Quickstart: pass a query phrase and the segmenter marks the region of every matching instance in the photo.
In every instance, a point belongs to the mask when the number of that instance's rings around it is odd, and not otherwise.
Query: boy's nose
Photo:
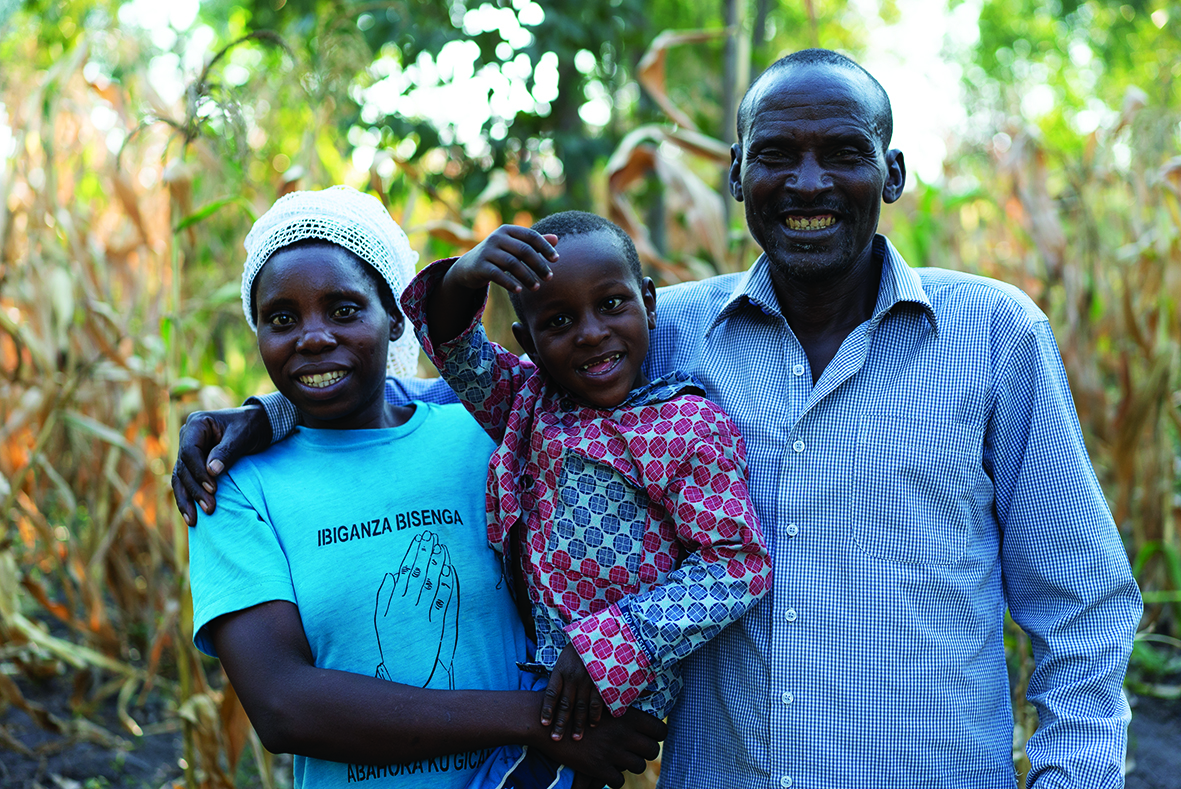
[[[591,316],[581,322],[579,329],[578,338],[579,343],[591,345],[600,343],[608,337],[610,332],[606,324],[597,316]]]

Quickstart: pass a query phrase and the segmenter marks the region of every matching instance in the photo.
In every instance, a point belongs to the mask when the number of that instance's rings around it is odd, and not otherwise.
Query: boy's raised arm
[[[554,261],[558,257],[553,245],[557,240],[556,235],[543,236],[528,228],[514,225],[502,225],[469,252],[454,261],[426,302],[425,309],[430,338],[435,345],[455,340],[470,324],[483,304],[486,287],[492,282],[512,292],[537,289],[543,281],[551,276],[547,261]]]
[[[502,442],[513,399],[535,372],[535,366],[488,339],[480,322],[488,284],[494,282],[515,293],[536,288],[551,274],[546,260],[556,260],[556,236],[543,236],[525,227],[506,225],[497,229],[475,249],[458,259],[437,261],[418,274],[400,298],[403,313],[413,326],[425,353],[458,397],[495,442]]]

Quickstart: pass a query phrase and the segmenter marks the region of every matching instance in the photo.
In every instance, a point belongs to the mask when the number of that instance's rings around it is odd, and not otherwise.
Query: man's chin
[[[779,244],[774,248],[765,250],[772,269],[794,281],[804,284],[820,284],[839,277],[850,269],[853,263],[853,256],[844,248],[834,249],[826,245],[816,245],[794,242]]]

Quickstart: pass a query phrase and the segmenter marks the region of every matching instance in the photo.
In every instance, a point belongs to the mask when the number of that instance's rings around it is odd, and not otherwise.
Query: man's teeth
[[[591,370],[591,368],[595,368],[602,369],[614,363],[621,358],[621,353],[616,353],[602,359],[590,362],[581,366],[581,370]]]
[[[299,377],[300,382],[305,385],[315,388],[324,388],[342,379],[347,375],[347,371],[333,371],[330,372]]]
[[[829,227],[835,223],[836,219],[834,215],[829,214],[825,215],[812,217],[803,217],[787,216],[785,223],[790,230],[817,230]]]

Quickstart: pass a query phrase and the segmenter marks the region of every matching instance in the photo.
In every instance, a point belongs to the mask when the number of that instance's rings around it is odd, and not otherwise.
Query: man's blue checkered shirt
[[[1023,293],[998,282],[945,270],[911,269],[880,235],[874,245],[884,264],[874,316],[848,336],[815,385],[803,350],[779,310],[764,257],[747,272],[661,289],[648,363],[650,377],[676,368],[695,376],[740,427],[748,449],[750,488],[774,560],[774,583],[764,602],[685,661],[685,686],[664,747],[661,786],[671,788],[1010,789],[1016,785],[1012,761],[1013,727],[1001,631],[1005,609],[1030,634],[1037,666],[1027,689],[1042,724],[1028,745],[1031,787],[1120,788],[1129,711],[1120,689],[1142,603],[1122,546],[1087,456],[1061,361],[1047,319]],[[390,395],[451,399],[441,387],[402,394],[391,381]],[[267,403],[278,436],[285,432],[273,403]]]

